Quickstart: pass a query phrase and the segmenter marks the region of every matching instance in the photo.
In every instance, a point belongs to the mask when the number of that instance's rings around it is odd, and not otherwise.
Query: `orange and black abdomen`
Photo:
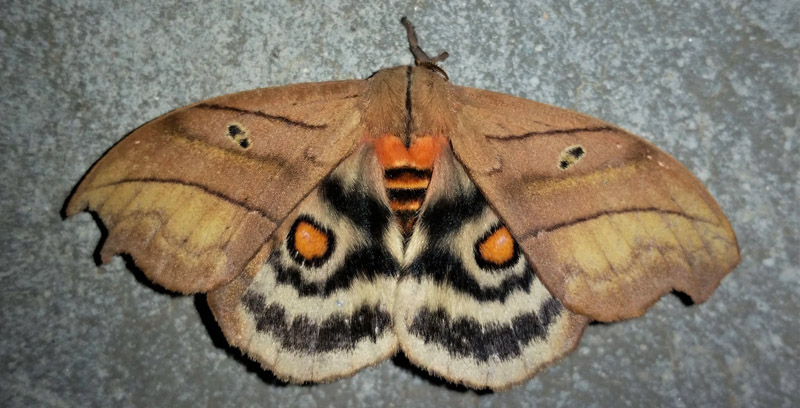
[[[390,202],[390,207],[396,216],[405,236],[409,236],[414,223],[414,221],[425,197],[432,173],[432,169],[422,169],[404,166],[404,167],[385,168],[384,173],[385,184]]]
[[[419,210],[425,198],[432,174],[434,163],[440,152],[443,139],[439,137],[419,137],[407,148],[397,136],[387,135],[376,139],[375,148],[379,161],[383,167],[385,186],[391,207],[406,238],[410,235]]]

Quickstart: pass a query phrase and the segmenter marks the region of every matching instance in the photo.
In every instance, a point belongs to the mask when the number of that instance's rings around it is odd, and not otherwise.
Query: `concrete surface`
[[[542,1],[524,4],[511,1],[405,2],[364,5],[361,1],[260,3],[239,0],[203,5],[182,2],[76,1],[42,2],[4,0],[0,6],[1,144],[0,245],[0,406],[426,406],[677,406],[791,407],[800,405],[799,322],[800,301],[798,112],[800,108],[800,4],[797,0],[741,1]],[[130,130],[167,111],[204,98],[262,86],[367,76],[377,69],[411,62],[399,17],[407,14],[417,26],[423,46],[432,53],[447,49],[452,57],[443,65],[455,83],[505,92],[589,113],[633,131],[675,155],[706,183],[736,228],[744,260],[705,304],[686,307],[677,296],[666,296],[641,319],[589,327],[578,351],[523,385],[503,394],[479,393],[443,384],[398,358],[344,380],[313,386],[283,385],[226,345],[201,298],[173,296],[155,289],[127,269],[122,258],[98,268],[92,256],[101,233],[87,213],[63,222],[58,212],[72,187],[99,156]]]

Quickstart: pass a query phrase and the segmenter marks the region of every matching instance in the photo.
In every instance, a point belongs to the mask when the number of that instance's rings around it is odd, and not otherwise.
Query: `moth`
[[[66,203],[67,216],[85,210],[95,213],[108,229],[100,254],[104,263],[118,253],[128,253],[148,278],[169,290],[187,294],[203,292],[228,342],[288,382],[324,382],[348,376],[402,351],[411,362],[436,375],[470,387],[502,390],[525,381],[575,348],[589,321],[609,322],[638,317],[664,294],[680,290],[697,302],[706,301],[723,278],[739,261],[738,243],[727,219],[705,187],[675,159],[636,135],[589,116],[516,97],[451,84],[440,64],[448,54],[430,57],[419,47],[412,24],[403,19],[416,65],[382,69],[366,79],[292,85],[242,92],[195,103],[149,122],[120,141],[90,169]]]

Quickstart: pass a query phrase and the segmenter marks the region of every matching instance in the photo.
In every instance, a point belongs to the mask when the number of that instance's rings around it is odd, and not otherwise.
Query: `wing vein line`
[[[667,214],[680,216],[693,221],[701,222],[713,225],[718,225],[710,221],[697,217],[695,217],[679,211],[663,209],[655,207],[646,207],[642,208],[631,208],[608,211],[603,211],[575,219],[566,221],[542,228],[537,229],[526,233],[521,236],[521,240],[538,237],[539,235],[581,223],[586,222],[608,215],[613,215],[631,213],[653,212],[663,215]]]
[[[603,126],[601,127],[571,128],[565,129],[555,129],[543,131],[533,131],[525,133],[513,135],[493,135],[487,134],[483,137],[500,141],[505,141],[525,139],[529,137],[536,136],[557,135],[570,134],[586,132],[603,132],[626,133],[620,129],[610,126]]]
[[[125,179],[100,185],[94,188],[96,189],[130,183],[151,183],[174,184],[197,189],[244,209],[250,211],[255,212],[272,222],[278,224],[279,221],[270,216],[263,210],[248,204],[243,201],[235,199],[226,195],[219,191],[213,190],[201,184],[177,179],[163,179],[142,177],[144,178],[135,178]]]
[[[691,221],[690,226],[692,230],[702,244],[704,249],[708,255],[711,262],[716,261],[716,257],[714,253],[709,244],[703,235],[698,230],[695,224]],[[668,197],[680,208],[682,208],[671,194],[668,193]]]
[[[664,216],[664,214],[660,214],[660,217],[665,227],[665,230],[671,234],[680,247],[686,262],[690,269],[695,268],[695,251],[688,250],[684,244],[680,236],[680,231],[676,232],[674,229],[674,225],[667,220]],[[660,192],[670,198],[671,201],[675,204],[677,208],[682,208],[672,197],[669,191],[663,187],[666,186],[662,184],[656,187]],[[692,223],[692,230],[697,234]],[[708,222],[713,225],[718,225],[713,223]]]
[[[320,125],[310,124],[295,120],[282,116],[268,114],[260,111],[248,110],[234,107],[215,104],[202,103],[194,106],[194,108],[217,110],[225,110],[243,114],[251,115],[270,120],[281,122],[290,125],[312,130],[325,129],[329,125],[325,124]]]

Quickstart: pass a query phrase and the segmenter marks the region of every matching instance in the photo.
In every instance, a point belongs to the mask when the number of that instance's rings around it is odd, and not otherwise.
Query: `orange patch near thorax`
[[[443,144],[447,142],[444,138],[431,136],[417,137],[412,145],[407,148],[399,137],[391,135],[385,135],[375,140],[375,148],[380,164],[386,169],[408,167],[422,170],[425,169],[432,169],[434,162],[441,151]]]

